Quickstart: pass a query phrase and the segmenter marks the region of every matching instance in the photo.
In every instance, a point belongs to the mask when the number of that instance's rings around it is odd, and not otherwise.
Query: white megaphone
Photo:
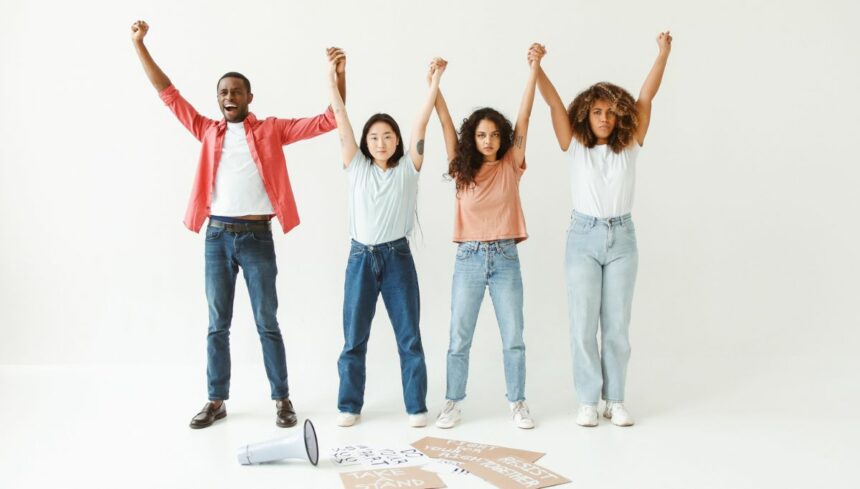
[[[309,419],[304,422],[303,432],[287,438],[280,438],[264,442],[247,445],[238,449],[237,456],[239,463],[243,465],[256,464],[284,459],[306,459],[316,466],[319,458],[319,452],[317,439],[314,427]]]

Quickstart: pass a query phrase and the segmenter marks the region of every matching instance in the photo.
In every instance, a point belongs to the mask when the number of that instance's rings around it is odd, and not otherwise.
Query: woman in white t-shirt
[[[622,88],[607,82],[597,83],[578,95],[567,109],[543,69],[538,76],[537,87],[550,108],[553,126],[561,149],[569,154],[573,208],[566,249],[566,267],[574,383],[580,407],[575,421],[582,426],[596,426],[598,422],[598,403],[601,398],[605,400],[604,416],[617,426],[630,426],[635,422],[624,406],[626,373],[630,352],[628,332],[638,259],[635,231],[631,216],[636,160],[649,126],[652,101],[659,88],[671,48],[672,35],[667,31],[657,36],[659,53],[641,89],[637,101]],[[534,47],[535,55],[544,56],[545,47]],[[597,340],[598,326],[601,334],[600,346]]]
[[[370,330],[378,298],[381,293],[393,327],[399,354],[404,401],[410,426],[421,427],[426,425],[427,374],[419,327],[420,301],[417,276],[407,237],[411,233],[416,208],[418,179],[423,160],[425,131],[438,93],[439,81],[447,63],[439,58],[434,59],[430,68],[430,88],[414,124],[409,150],[405,153],[398,123],[387,114],[375,114],[365,123],[360,142],[356,142],[343,100],[337,87],[338,73],[344,69],[345,56],[340,49],[329,49],[330,67],[331,101],[341,142],[342,160],[349,182],[349,230],[352,241],[345,275],[343,318],[344,346],[338,361],[339,384],[337,425],[346,427],[358,421],[363,406],[366,374],[365,361]]]

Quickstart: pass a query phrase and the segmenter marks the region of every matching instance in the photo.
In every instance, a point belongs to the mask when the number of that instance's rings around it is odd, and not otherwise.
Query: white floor
[[[546,452],[538,463],[571,479],[574,484],[560,487],[607,488],[671,488],[858,487],[858,427],[854,410],[859,400],[856,373],[847,368],[853,361],[831,364],[825,380],[816,364],[801,359],[759,368],[755,375],[738,375],[743,370],[727,368],[709,378],[695,379],[690,373],[713,358],[685,362],[654,361],[639,367],[638,381],[628,391],[628,405],[639,422],[632,428],[618,428],[603,420],[598,428],[586,429],[574,425],[571,392],[542,389],[528,399],[538,426],[529,432],[514,428],[509,420],[504,402],[475,384],[463,407],[464,423],[451,430],[409,428],[400,407],[399,385],[386,390],[369,379],[369,395],[361,423],[349,429],[334,427],[333,389],[292,375],[292,396],[301,418],[309,417],[316,424],[322,452],[318,468],[299,461],[247,467],[238,465],[234,452],[241,445],[297,432],[274,426],[274,405],[256,391],[261,385],[262,365],[234,365],[233,388],[227,418],[204,430],[190,430],[186,423],[205,401],[200,395],[201,368],[124,366],[0,366],[0,488],[157,487],[340,488],[339,472],[327,455],[332,447],[363,443],[381,447],[399,447],[425,436],[437,436]],[[472,476],[442,475],[449,488],[492,487]],[[434,416],[441,404],[441,385],[432,383],[429,408]],[[715,389],[717,376],[724,381]]]

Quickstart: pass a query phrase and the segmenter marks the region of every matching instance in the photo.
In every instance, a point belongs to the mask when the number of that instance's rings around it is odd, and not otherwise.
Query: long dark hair
[[[475,175],[484,162],[483,156],[477,148],[475,141],[476,130],[479,122],[486,119],[493,122],[500,133],[500,146],[496,155],[497,159],[504,156],[512,144],[513,136],[513,128],[511,122],[499,112],[491,108],[485,107],[475,111],[467,118],[463,120],[460,129],[456,154],[449,164],[448,175],[455,180],[457,193],[474,185]]]
[[[592,148],[597,144],[597,138],[589,125],[589,114],[594,103],[599,100],[603,100],[609,103],[616,116],[616,124],[608,139],[607,144],[614,153],[619,153],[633,142],[634,137],[639,121],[633,97],[624,89],[616,85],[606,82],[601,82],[593,85],[576,96],[568,108],[568,115],[574,136],[584,147]]]
[[[387,124],[391,127],[397,138],[397,145],[393,154],[387,162],[387,167],[392,168],[398,165],[400,158],[404,156],[404,147],[400,129],[397,123],[390,115],[383,113],[378,113],[371,116],[366,122],[362,131],[361,139],[359,144],[360,150],[364,156],[368,158],[373,164],[373,158],[368,148],[367,141],[367,137],[370,127],[377,122],[383,122]]]

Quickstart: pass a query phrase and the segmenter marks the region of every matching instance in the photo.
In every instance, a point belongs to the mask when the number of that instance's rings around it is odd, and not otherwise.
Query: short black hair
[[[216,91],[221,82],[225,78],[237,78],[242,80],[248,92],[251,93],[251,86],[250,82],[247,77],[240,73],[236,72],[227,72],[219,78],[218,82],[216,85]]]
[[[369,150],[368,145],[366,140],[371,126],[377,122],[383,122],[389,125],[397,137],[398,141],[394,152],[387,162],[388,167],[394,167],[398,165],[400,158],[404,156],[404,146],[399,126],[396,122],[390,115],[383,113],[378,113],[371,116],[365,124],[362,133],[361,139],[359,145],[360,150],[364,156],[371,160],[371,165],[373,162],[373,158]]]

